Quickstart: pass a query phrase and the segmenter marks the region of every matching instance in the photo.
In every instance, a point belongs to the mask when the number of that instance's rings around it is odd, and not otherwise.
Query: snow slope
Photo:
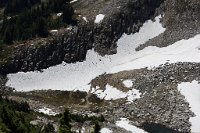
[[[59,90],[70,90],[68,91],[76,90],[85,91],[85,89],[83,90],[82,86],[85,86],[90,83],[91,80],[100,75],[104,73],[113,71],[111,68],[118,66],[127,62],[127,63],[134,58],[136,53],[135,48],[153,38],[164,32],[165,30],[159,22],[161,16],[157,16],[155,23],[150,20],[145,23],[141,28],[139,32],[134,34],[128,35],[124,34],[118,41],[118,54],[112,55],[102,57],[92,50],[89,50],[86,57],[86,61],[82,62],[79,62],[72,64],[63,63],[59,65],[51,67],[47,69],[43,70],[43,72],[34,71],[25,73],[21,72],[14,74],[10,74],[6,77],[8,77],[8,81],[6,85],[14,88],[18,91],[24,91],[48,89]]]
[[[200,85],[197,81],[193,81],[192,83],[188,82],[182,83],[178,85],[178,89],[185,97],[187,101],[188,101],[192,111],[194,112],[196,116],[195,117],[191,117],[190,119],[191,125],[192,123],[191,132],[194,133],[200,133]]]
[[[129,125],[130,121],[129,120],[125,118],[121,118],[121,120],[116,122],[116,125],[119,127],[124,128],[124,129],[133,133],[147,133],[147,132],[137,127],[130,124]]]
[[[146,47],[146,48],[138,52],[133,56],[135,57],[131,57],[121,64],[121,65],[113,67],[110,72],[111,73],[116,73],[125,70],[129,70],[143,68],[147,67],[150,69],[154,67],[158,67],[159,65],[164,64],[167,62],[171,63],[182,62],[200,62],[200,35],[196,35],[196,36],[187,40],[181,40],[177,42],[172,45],[168,46],[169,47],[160,48],[153,46]]]

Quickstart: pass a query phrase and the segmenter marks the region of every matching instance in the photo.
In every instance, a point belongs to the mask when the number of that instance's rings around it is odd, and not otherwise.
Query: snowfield
[[[91,80],[100,75],[106,72],[111,72],[121,65],[127,63],[134,58],[136,53],[135,48],[153,38],[164,32],[165,30],[159,22],[161,16],[155,17],[155,23],[150,20],[145,23],[141,28],[139,32],[134,34],[128,35],[124,34],[118,41],[118,53],[114,55],[105,56],[103,57],[97,54],[94,50],[90,50],[87,52],[86,61],[82,62],[78,62],[73,64],[68,64],[63,62],[62,64],[48,68],[43,70],[43,72],[35,71],[25,73],[21,72],[13,74],[7,74],[8,80],[6,85],[14,88],[18,91],[44,90],[52,89],[53,90],[65,90],[72,91],[76,90],[88,92],[89,86],[87,90],[84,86],[87,86]],[[119,69],[116,70],[120,71]]]
[[[130,124],[129,125],[130,121],[129,120],[125,118],[121,118],[121,120],[116,122],[116,124],[117,126],[122,128],[133,133],[147,133],[147,132],[137,127]]]
[[[172,45],[168,46],[169,47],[160,48],[153,46],[146,47],[146,48],[140,51],[136,52],[136,53],[133,58],[130,58],[120,65],[118,66],[113,67],[110,73],[115,73],[126,70],[130,70],[143,68],[148,67],[148,69],[151,69],[167,62],[169,63],[186,62],[196,62],[196,63],[200,62],[200,35],[196,35],[196,36],[187,40],[181,40],[177,42]]]
[[[182,83],[178,85],[178,90],[185,96],[186,100],[187,101],[188,101],[191,108],[191,112],[192,111],[194,112],[196,116],[195,117],[191,117],[190,120],[191,124],[192,124],[191,128],[191,132],[194,133],[200,133],[200,85],[197,81],[193,81],[192,83],[188,82]]]

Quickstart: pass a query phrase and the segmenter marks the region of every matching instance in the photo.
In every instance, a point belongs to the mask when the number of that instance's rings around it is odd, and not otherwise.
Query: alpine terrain
[[[200,133],[200,0],[0,0],[0,133]]]

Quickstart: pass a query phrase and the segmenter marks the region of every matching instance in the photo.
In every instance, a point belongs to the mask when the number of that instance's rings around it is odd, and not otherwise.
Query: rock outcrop
[[[122,5],[118,11],[114,12],[111,9],[111,13],[99,24],[95,24],[92,22],[85,23],[79,22],[78,26],[74,27],[70,30],[66,30],[63,32],[54,36],[50,39],[37,43],[33,42],[33,43],[19,45],[10,53],[6,59],[2,59],[0,66],[0,73],[3,74],[14,73],[20,71],[28,71],[39,70],[47,68],[51,66],[59,64],[63,61],[69,63],[73,63],[79,61],[84,61],[88,50],[94,48],[94,50],[103,56],[107,54],[115,54],[117,45],[116,44],[117,40],[121,37],[124,32],[128,34],[137,32],[144,22],[149,19],[154,15],[156,10],[164,0],[126,0],[126,4]]]

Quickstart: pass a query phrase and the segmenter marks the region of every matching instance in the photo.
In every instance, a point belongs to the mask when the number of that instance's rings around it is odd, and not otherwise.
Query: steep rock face
[[[51,40],[45,41],[40,44],[34,45],[29,44],[17,46],[12,54],[5,60],[1,61],[0,68],[0,73],[5,74],[12,73],[20,71],[26,71],[39,70],[47,68],[53,65],[56,65],[64,61],[68,63],[73,63],[79,61],[84,61],[88,49],[94,48],[94,50],[103,56],[107,54],[116,54],[116,44],[117,40],[121,37],[124,32],[128,34],[137,32],[144,22],[149,19],[154,15],[155,11],[160,5],[164,0],[127,0],[126,4],[118,10],[120,11],[113,12],[104,19],[102,23],[98,24],[94,24],[93,22],[85,23],[80,21],[77,27],[73,27],[71,31],[65,31],[64,33],[56,35]]]

